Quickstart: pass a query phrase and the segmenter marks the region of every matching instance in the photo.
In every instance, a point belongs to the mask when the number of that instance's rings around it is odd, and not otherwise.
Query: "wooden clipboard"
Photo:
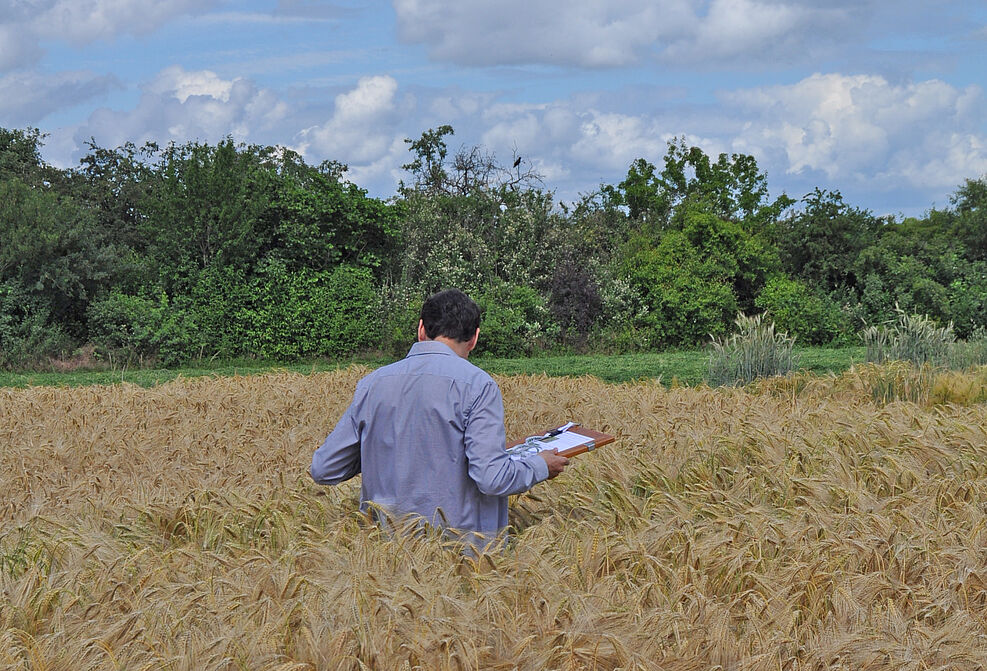
[[[567,429],[564,433],[577,435],[588,440],[580,440],[580,444],[561,450],[557,453],[568,458],[579,455],[615,441],[615,436],[577,425]],[[526,439],[519,439],[507,444],[507,450],[511,451],[515,448],[519,448],[526,443]],[[543,437],[538,442],[541,449],[551,449],[551,437]]]

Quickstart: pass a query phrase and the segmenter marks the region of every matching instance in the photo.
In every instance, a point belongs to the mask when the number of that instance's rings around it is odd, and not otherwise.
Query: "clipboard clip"
[[[579,423],[570,421],[564,425],[551,430],[545,433],[543,437],[549,437],[556,436],[568,430],[569,429],[580,425]]]
[[[571,422],[571,421],[563,425],[552,429],[541,435],[534,435],[526,438],[523,443],[524,445],[533,446],[543,439],[560,435],[569,429],[581,425],[577,422]]]

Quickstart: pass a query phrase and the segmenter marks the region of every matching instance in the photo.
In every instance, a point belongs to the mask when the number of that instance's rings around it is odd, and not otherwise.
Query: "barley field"
[[[358,480],[333,489],[315,486],[306,475],[311,454],[344,409],[364,368],[309,375],[278,373],[246,377],[181,379],[148,389],[128,385],[0,390],[0,668],[60,671],[166,669],[752,669],[984,669],[987,658],[987,411],[983,373],[920,374],[908,369],[869,366],[834,377],[789,376],[738,388],[665,388],[656,382],[609,385],[592,378],[502,377],[509,438],[571,419],[618,435],[617,443],[574,459],[566,473],[510,501],[515,533],[504,551],[472,558],[436,533],[384,535],[357,513]]]

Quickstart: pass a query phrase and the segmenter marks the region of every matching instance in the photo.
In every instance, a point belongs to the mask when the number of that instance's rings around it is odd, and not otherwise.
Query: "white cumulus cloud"
[[[166,142],[170,141],[183,142],[191,140],[215,143],[228,135],[243,141],[255,141],[255,137],[273,129],[288,113],[287,105],[272,92],[258,87],[247,79],[223,80],[210,71],[188,71],[174,65],[164,70],[142,87],[142,96],[133,110],[118,111],[103,108],[94,112],[75,134],[79,141],[93,136],[100,145],[113,147],[129,141],[139,144],[148,141]]]
[[[300,132],[297,141],[297,148],[300,153],[313,160],[322,160],[318,157],[342,161],[351,167],[350,178],[360,173],[361,166],[381,165],[380,161],[386,157],[396,161],[405,151],[403,144],[404,134],[397,131],[401,117],[399,113],[400,102],[397,97],[398,83],[394,78],[384,75],[362,77],[352,90],[339,94],[335,99],[333,114],[324,124],[310,127]]]
[[[207,70],[190,72],[179,66],[175,65],[167,68],[160,72],[154,80],[143,88],[152,94],[171,96],[184,103],[192,96],[206,96],[228,103],[235,81],[221,79],[216,73]]]
[[[736,146],[764,154],[784,152],[788,172],[818,171],[833,180],[864,180],[878,187],[903,183],[920,188],[957,186],[963,179],[987,173],[987,154],[984,150],[983,92],[975,85],[960,89],[937,80],[896,85],[877,75],[815,74],[793,85],[765,87],[723,94],[724,101],[740,106],[752,119],[736,140]]]

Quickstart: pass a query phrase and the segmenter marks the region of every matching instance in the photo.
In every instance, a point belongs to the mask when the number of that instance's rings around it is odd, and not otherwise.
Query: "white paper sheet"
[[[560,452],[573,447],[594,443],[594,439],[575,432],[565,431],[555,436],[547,437],[530,437],[526,442],[514,447],[509,450],[512,459],[519,460],[531,454],[535,454],[544,450],[558,449]]]

